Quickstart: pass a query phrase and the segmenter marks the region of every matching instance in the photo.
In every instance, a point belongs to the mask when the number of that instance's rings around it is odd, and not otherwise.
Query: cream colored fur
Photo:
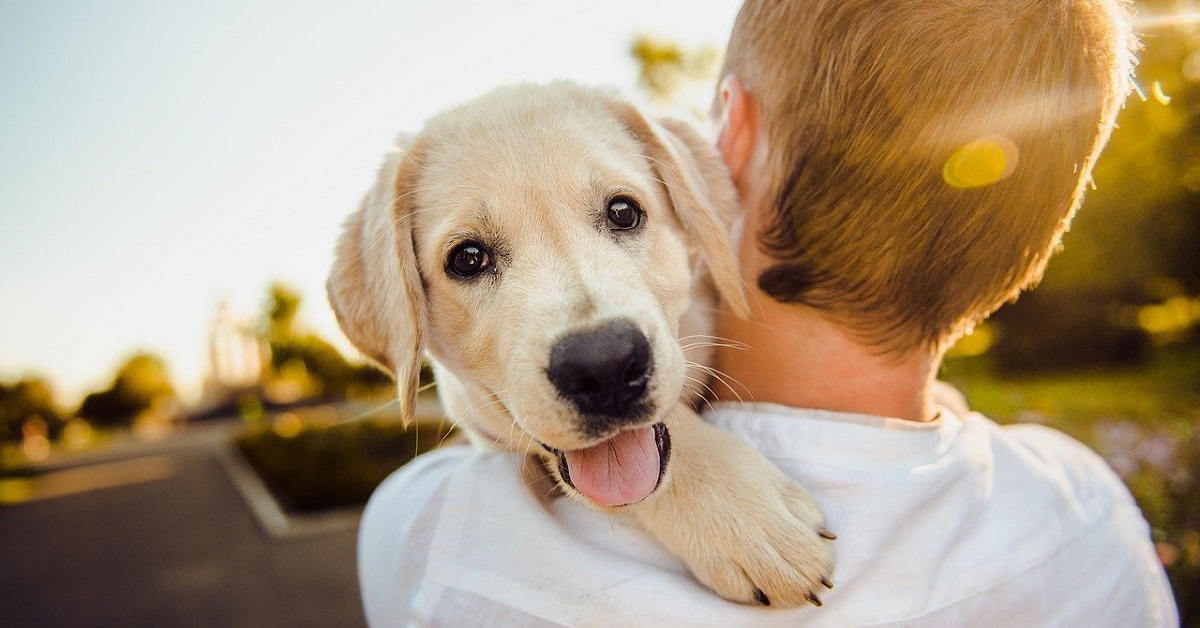
[[[560,397],[545,374],[552,343],[562,335],[620,317],[635,321],[650,343],[655,368],[647,389],[655,413],[645,424],[663,421],[670,431],[671,453],[662,484],[643,501],[612,509],[627,512],[687,563],[697,578],[730,600],[788,606],[813,601],[832,573],[832,552],[820,509],[808,494],[742,441],[701,421],[692,408],[705,382],[712,311],[718,298],[742,315],[747,309],[727,235],[737,196],[714,149],[687,124],[645,117],[636,107],[607,92],[563,83],[502,89],[434,117],[418,135],[400,138],[400,152],[387,156],[375,186],[346,224],[328,284],[331,303],[346,334],[364,353],[395,376],[403,415],[412,418],[422,358],[432,360],[444,409],[480,446],[504,447],[541,455],[565,492],[588,502],[559,478],[555,458],[536,443],[567,451],[593,445],[575,408]],[[465,282],[447,272],[447,255],[465,237],[493,242],[496,272]],[[638,199],[647,216],[636,237],[611,233],[604,225],[605,202],[618,193]]]

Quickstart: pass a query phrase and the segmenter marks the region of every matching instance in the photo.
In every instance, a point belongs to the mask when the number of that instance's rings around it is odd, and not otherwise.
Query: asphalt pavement
[[[121,454],[48,468],[35,478],[38,492],[27,502],[0,507],[0,625],[16,627],[318,627],[352,627],[365,625],[357,588],[355,557],[356,528],[352,525],[326,526],[317,531],[285,537],[266,533],[221,462],[223,439],[205,438],[179,446],[129,450]]]

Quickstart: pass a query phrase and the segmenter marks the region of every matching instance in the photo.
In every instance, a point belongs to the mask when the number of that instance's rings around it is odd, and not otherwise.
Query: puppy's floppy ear
[[[655,171],[665,186],[676,214],[692,242],[699,250],[708,267],[714,284],[723,302],[739,317],[749,318],[749,310],[730,236],[730,223],[739,210],[737,193],[728,171],[713,145],[702,137],[691,125],[677,120],[651,120],[630,103],[614,99],[613,105],[619,117],[642,144]]]
[[[393,376],[396,382],[402,419],[407,424],[413,421],[424,346],[425,309],[423,289],[413,248],[411,195],[418,170],[413,150],[386,156],[373,187],[364,198],[359,209],[348,218],[335,252],[335,260],[326,284],[329,300],[344,333],[361,352]]]

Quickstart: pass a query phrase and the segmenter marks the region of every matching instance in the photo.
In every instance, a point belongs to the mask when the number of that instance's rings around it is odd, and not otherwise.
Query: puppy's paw
[[[821,598],[832,586],[834,563],[833,540],[837,537],[826,528],[821,510],[803,489],[783,477],[769,488],[761,489],[741,500],[736,509],[726,511],[728,532],[706,546],[702,543],[694,545],[695,551],[683,550],[681,554],[699,580],[727,599],[749,604],[790,607],[806,604],[821,606]]]
[[[767,559],[754,562],[745,573],[756,585],[755,603],[787,607],[805,604],[822,605],[821,598],[833,586],[834,554],[833,541],[837,536],[826,528],[823,514],[819,506],[804,489],[784,478],[778,490],[792,518],[778,527],[780,522],[769,519],[756,522],[764,539],[776,551],[765,553]]]
[[[824,514],[813,498],[799,485],[791,481],[758,452],[736,437],[698,420],[672,428],[675,447],[669,479],[651,499],[630,506],[629,512],[689,566],[696,578],[723,597],[741,603],[788,607],[810,604],[821,606],[821,596],[833,586],[834,553],[832,541],[837,537],[825,527]]]

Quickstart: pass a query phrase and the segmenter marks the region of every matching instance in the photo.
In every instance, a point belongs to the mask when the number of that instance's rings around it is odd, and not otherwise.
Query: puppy
[[[700,581],[729,600],[785,606],[819,602],[816,592],[831,585],[832,551],[821,511],[812,498],[744,442],[703,422],[692,409],[707,378],[712,312],[719,300],[743,316],[748,311],[727,232],[736,209],[736,193],[715,150],[691,126],[648,118],[633,105],[605,91],[564,83],[504,88],[433,117],[419,134],[400,138],[400,152],[387,156],[372,190],[346,224],[328,283],[330,302],[345,333],[360,350],[395,377],[403,416],[412,418],[422,360],[429,355],[445,410],[479,445],[517,449],[539,455],[563,491],[601,510],[624,510],[685,562]]]

